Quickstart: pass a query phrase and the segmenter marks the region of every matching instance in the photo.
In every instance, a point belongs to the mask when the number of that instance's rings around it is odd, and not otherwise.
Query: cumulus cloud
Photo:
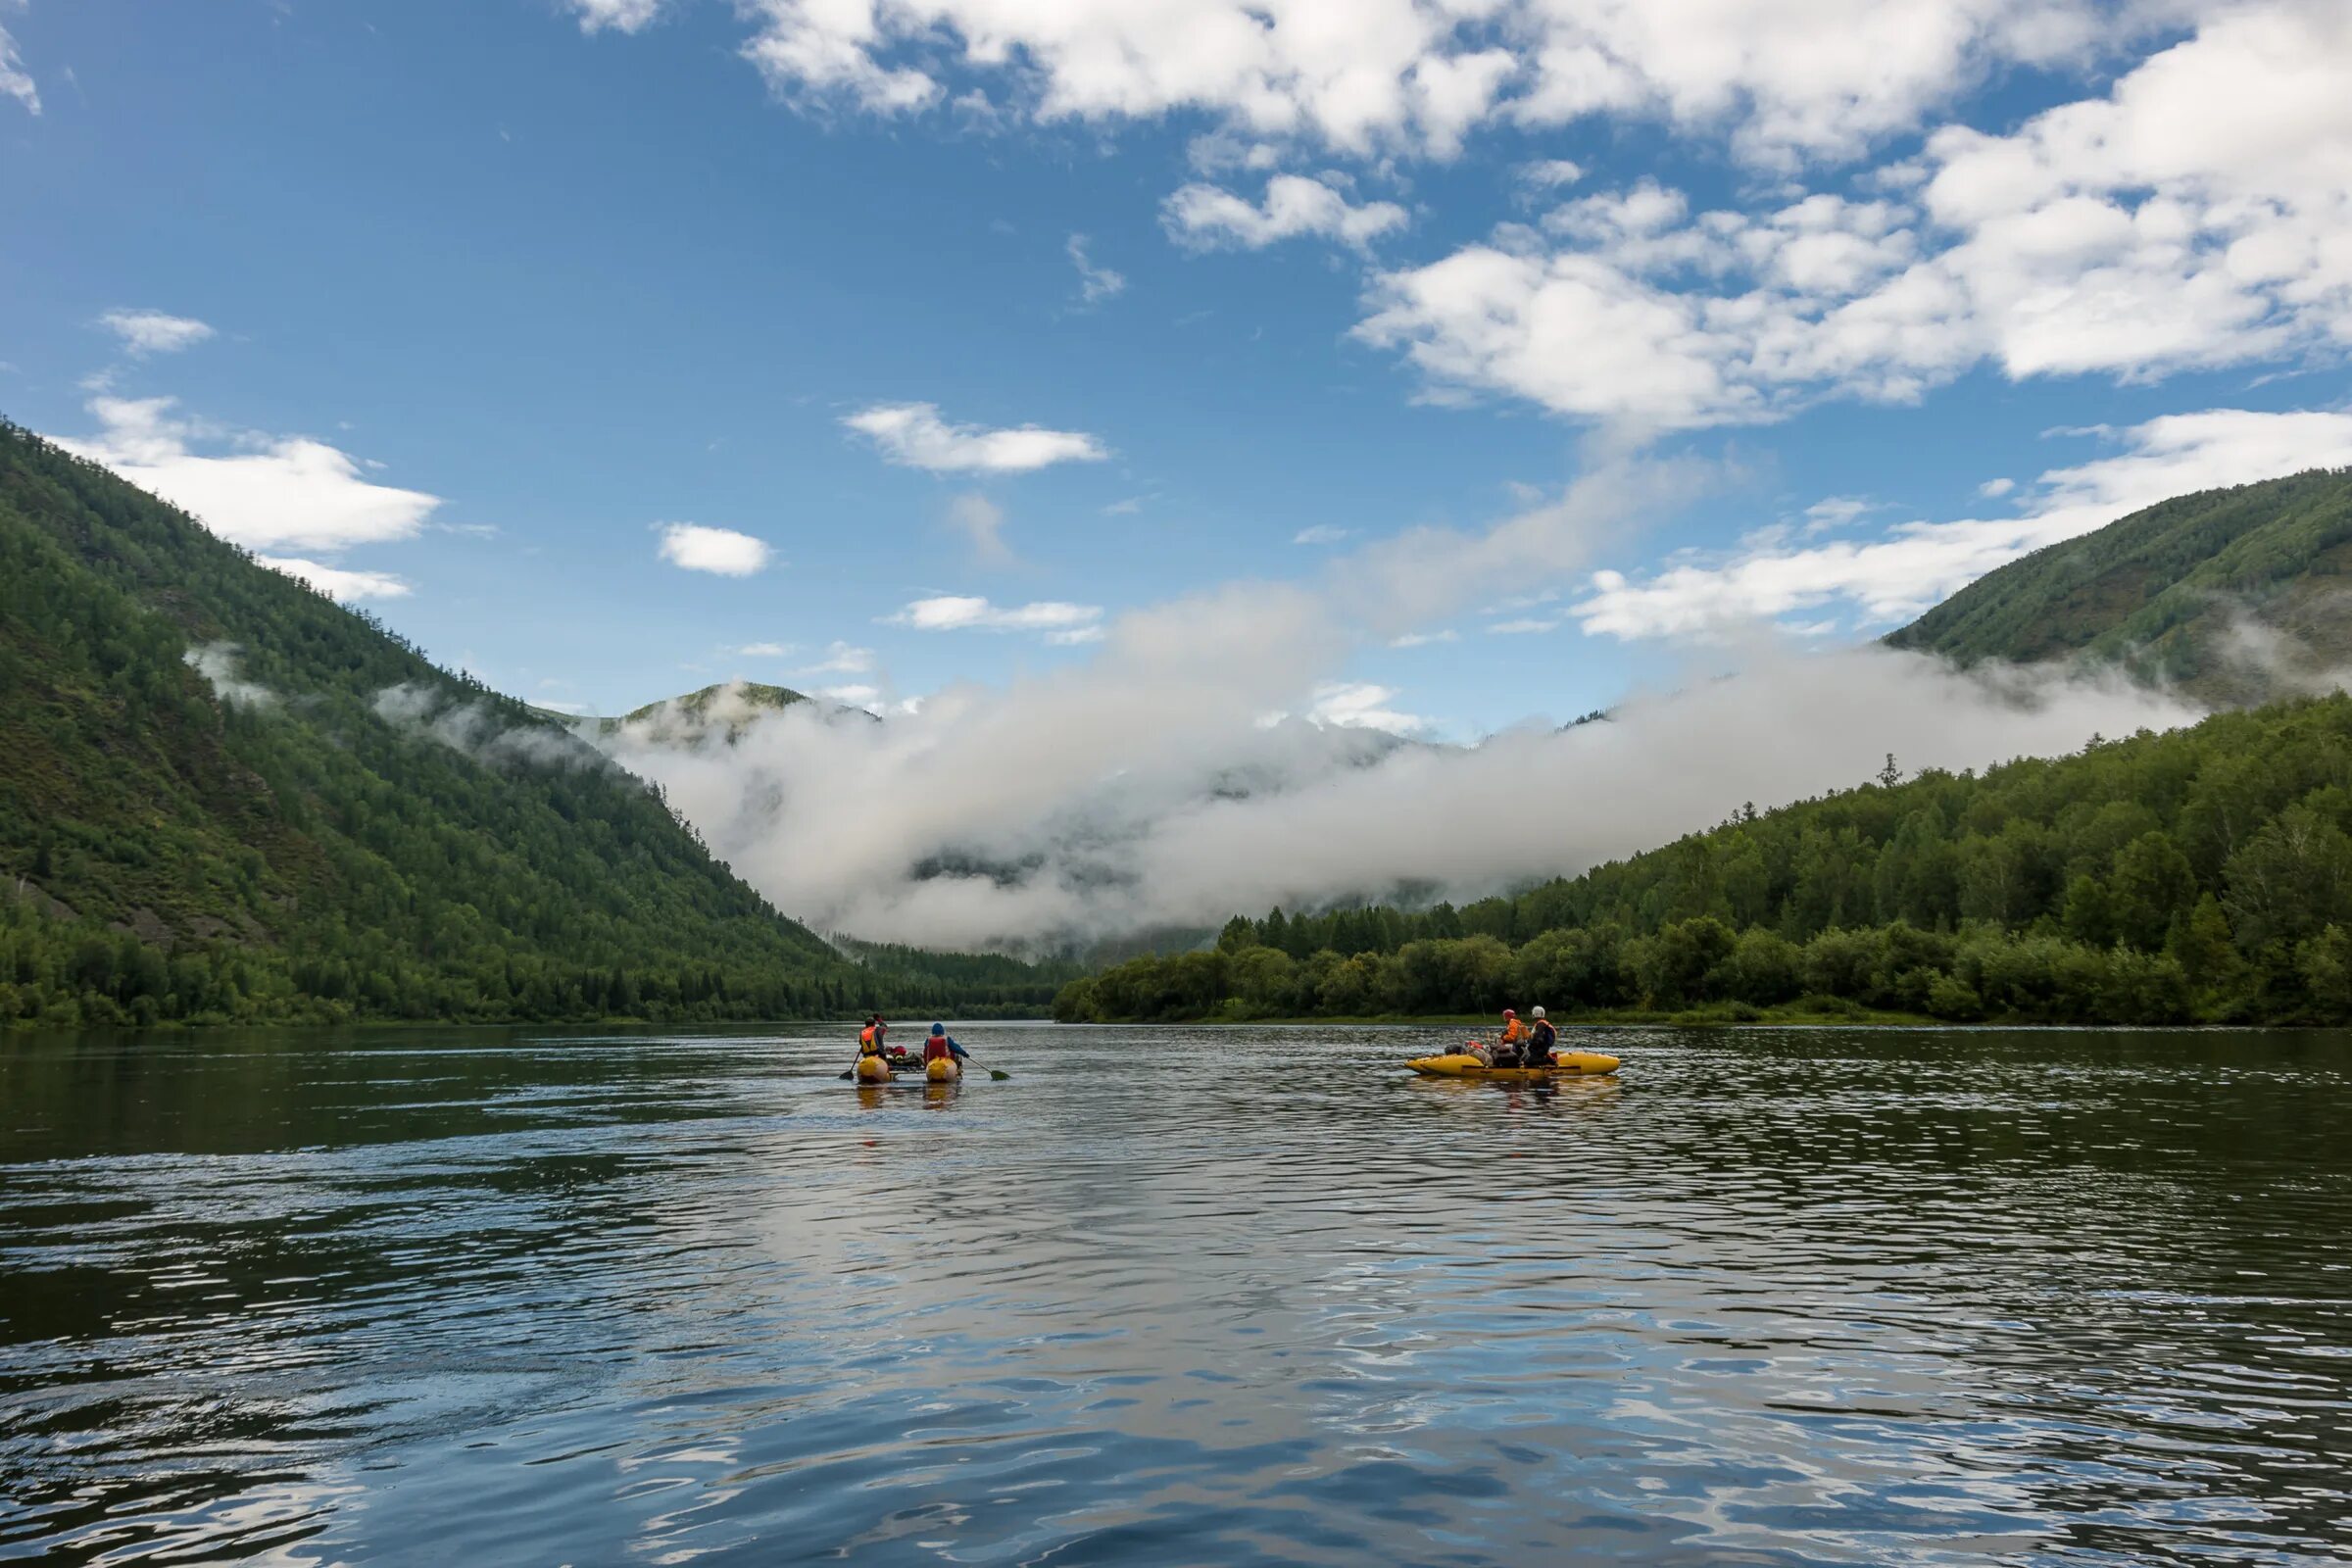
[[[119,309],[106,312],[99,319],[100,324],[116,335],[125,350],[136,357],[174,353],[215,337],[215,328],[200,319],[172,316],[159,311]]]
[[[1360,250],[1376,237],[1405,225],[1409,217],[1401,206],[1383,201],[1354,205],[1328,183],[1295,174],[1277,174],[1268,181],[1262,201],[1256,204],[1219,187],[1201,183],[1187,184],[1165,200],[1162,211],[1163,224],[1179,242],[1198,249],[1260,249],[1283,240],[1304,236],[1326,237]]]
[[[1350,530],[1328,524],[1319,524],[1300,529],[1295,534],[1293,542],[1298,545],[1314,546],[1336,544],[1348,538]]]
[[[2014,379],[2092,373],[2130,380],[2352,346],[2352,13],[2323,0],[2249,0],[2210,10],[2193,35],[2126,71],[2107,93],[2049,109],[2005,135],[1949,125],[1929,135],[1921,158],[1880,182],[1888,194],[1864,200],[1816,190],[1770,210],[1690,212],[1683,194],[1648,183],[1581,198],[1427,264],[1376,275],[1358,337],[1401,352],[1440,389],[1502,392],[1569,416],[1666,429],[1773,419],[1825,395],[1906,402],[1982,366]]]
[[[2005,518],[1905,522],[1871,540],[1847,539],[1793,549],[1775,539],[1721,560],[1686,562],[1639,581],[1607,569],[1592,575],[1592,593],[1568,612],[1588,632],[1626,639],[1705,634],[1733,624],[1841,603],[1868,625],[1908,620],[1977,577],[2024,554],[2098,528],[2130,513],[2173,496],[2265,479],[2313,467],[2352,467],[2352,414],[2327,412],[2276,413],[2217,410],[2163,416],[2113,434],[2125,451],[2039,476],[2021,514]],[[1546,629],[1566,617],[1554,617],[1529,629]]]
[[[30,115],[37,116],[42,112],[36,83],[24,70],[14,39],[4,26],[0,26],[0,96],[16,99]]]
[[[1072,233],[1066,243],[1066,254],[1079,274],[1082,305],[1092,306],[1114,297],[1123,292],[1127,286],[1127,279],[1122,273],[1091,262],[1087,235]]]
[[[371,599],[406,598],[413,590],[411,584],[396,574],[341,567],[304,558],[259,555],[255,559],[265,565],[299,579],[339,602]]]
[[[685,522],[660,523],[660,558],[683,569],[739,577],[758,573],[769,564],[773,551],[764,541],[742,532]]]
[[[1360,156],[1394,151],[1448,158],[1482,125],[1552,128],[1596,116],[1656,120],[1688,132],[1728,137],[1736,154],[1752,164],[1784,169],[1800,155],[1845,157],[1907,127],[1999,64],[2062,65],[2120,35],[2140,8],[2109,0],[1496,0],[1472,6],[1371,0],[1341,6],[1214,0],[1176,7],[1152,0],[1005,6],[995,0],[895,0],[888,6],[816,0],[746,0],[756,31],[744,51],[785,100],[815,109],[844,104],[894,118],[994,90],[993,109],[1047,122],[1144,121],[1187,113],[1211,117],[1219,143],[1247,149],[1276,144]]]
[[[1026,425],[1008,429],[953,424],[942,418],[934,403],[908,403],[873,406],[844,419],[846,426],[870,438],[889,461],[937,472],[1024,472],[1060,463],[1102,461],[1110,454],[1094,435]]]
[[[788,657],[796,651],[798,645],[766,641],[744,645],[732,651],[739,657],[754,658],[779,658]]]
[[[442,502],[435,496],[377,483],[368,478],[361,461],[311,437],[232,432],[175,414],[175,399],[98,397],[88,405],[103,432],[89,441],[53,437],[61,447],[109,467],[122,478],[191,513],[220,536],[257,550],[304,550],[327,553],[413,537]],[[196,450],[200,445],[226,449],[208,453]]]

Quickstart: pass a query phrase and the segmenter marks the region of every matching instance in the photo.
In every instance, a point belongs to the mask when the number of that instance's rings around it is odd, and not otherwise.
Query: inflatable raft
[[[902,1076],[934,1084],[958,1082],[962,1074],[960,1064],[951,1058],[928,1062],[919,1059],[902,1060],[871,1056],[859,1057],[853,1073],[859,1084],[883,1084]]]
[[[1451,1053],[1412,1059],[1406,1065],[1422,1075],[1526,1082],[1564,1077],[1613,1073],[1621,1064],[1618,1057],[1597,1053],[1579,1051],[1555,1051],[1551,1066],[1522,1067],[1497,1067],[1484,1065],[1477,1057],[1466,1053]]]

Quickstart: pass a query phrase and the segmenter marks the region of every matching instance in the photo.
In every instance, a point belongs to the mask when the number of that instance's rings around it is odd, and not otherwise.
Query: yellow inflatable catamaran
[[[1510,1081],[1536,1081],[1561,1077],[1614,1073],[1621,1064],[1617,1056],[1586,1051],[1554,1051],[1551,1066],[1502,1067],[1486,1065],[1476,1056],[1464,1052],[1453,1052],[1413,1059],[1406,1065],[1422,1075]]]

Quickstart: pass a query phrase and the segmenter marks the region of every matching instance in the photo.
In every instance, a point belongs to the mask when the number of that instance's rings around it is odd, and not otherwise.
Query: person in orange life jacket
[[[1521,1045],[1528,1039],[1528,1032],[1513,1009],[1505,1008],[1502,1013],[1503,1027],[1494,1051],[1495,1065],[1518,1065]]]
[[[1522,1063],[1529,1066],[1547,1066],[1553,1064],[1553,1053],[1557,1043],[1556,1028],[1547,1020],[1544,1007],[1539,1005],[1532,1009],[1533,1022],[1529,1030],[1527,1043],[1522,1049]]]
[[[942,1023],[934,1023],[923,1049],[923,1058],[926,1063],[935,1059],[947,1058],[961,1062],[969,1059],[968,1053],[952,1037],[947,1034]]]
[[[858,1038],[860,1056],[886,1054],[886,1039],[888,1026],[878,1013],[870,1015],[865,1025],[861,1028]]]

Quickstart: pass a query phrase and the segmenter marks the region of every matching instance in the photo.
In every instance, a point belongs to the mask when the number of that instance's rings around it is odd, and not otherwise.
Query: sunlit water
[[[2352,1551],[2352,1045],[2338,1035],[1596,1031],[1626,1071],[1546,1091],[1410,1079],[1397,1065],[1441,1031],[1113,1031],[978,1025],[958,1032],[1010,1081],[853,1090],[840,1038],[466,1032],[0,1042],[0,1558],[448,1564],[770,1563],[839,1555],[878,1563],[2328,1562]]]

